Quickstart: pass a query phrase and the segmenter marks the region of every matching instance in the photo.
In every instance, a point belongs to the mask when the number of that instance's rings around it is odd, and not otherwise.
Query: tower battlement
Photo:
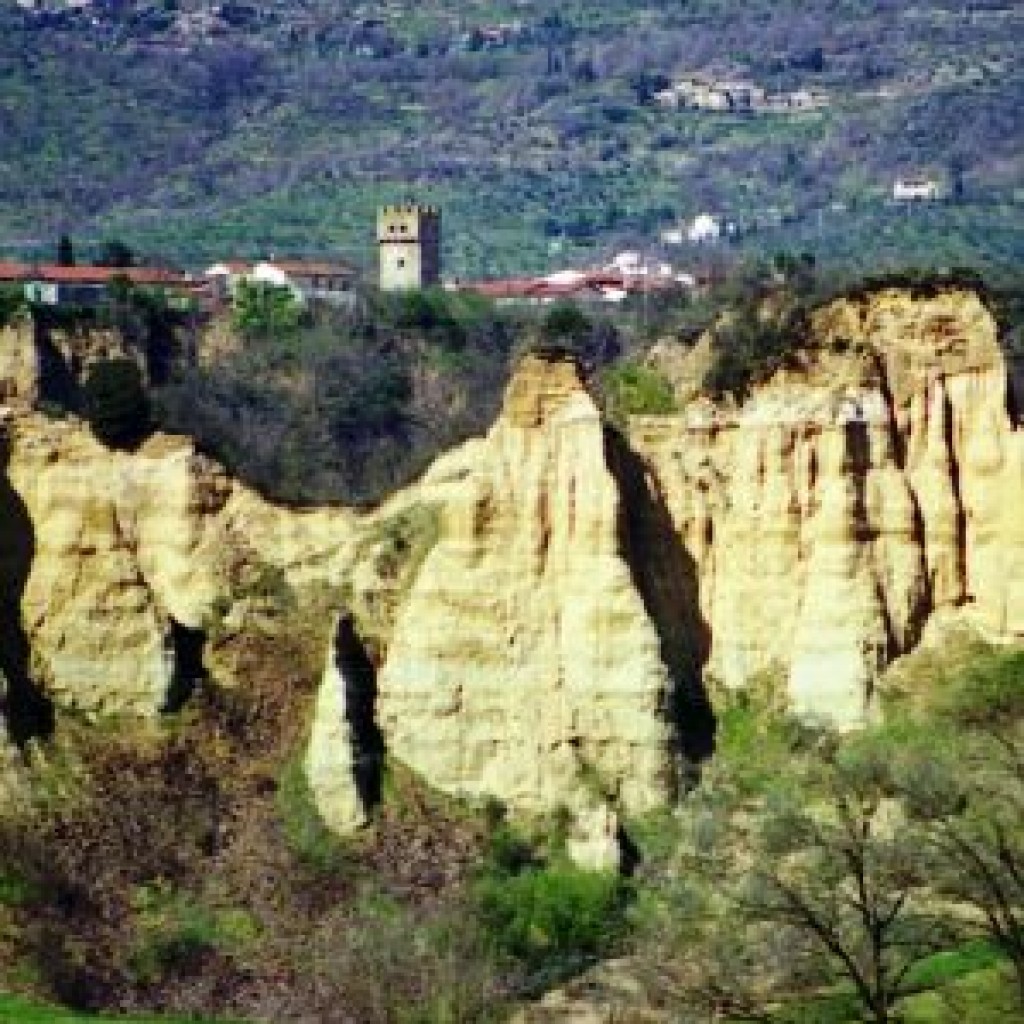
[[[380,287],[383,292],[421,289],[438,283],[440,279],[440,254],[441,212],[440,207],[410,202],[380,206],[377,213],[377,233],[380,273]]]

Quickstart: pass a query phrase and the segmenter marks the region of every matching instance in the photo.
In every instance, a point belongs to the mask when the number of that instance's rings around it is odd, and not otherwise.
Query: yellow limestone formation
[[[832,303],[813,315],[811,350],[736,407],[694,399],[677,415],[631,419],[627,474],[621,441],[612,443],[573,363],[533,356],[522,361],[509,385],[502,414],[488,435],[443,455],[420,481],[366,516],[338,508],[302,512],[272,505],[231,479],[185,439],[156,435],[134,453],[107,451],[75,419],[50,420],[28,409],[38,392],[38,366],[23,336],[0,359],[1,538],[30,557],[17,573],[18,627],[30,648],[32,674],[61,709],[152,714],[164,702],[174,670],[173,625],[197,629],[238,596],[238,581],[262,565],[277,567],[293,588],[322,583],[350,595],[340,617],[376,608],[373,640],[381,655],[373,708],[331,647],[305,768],[324,816],[339,831],[357,826],[366,810],[354,785],[368,712],[388,752],[449,793],[497,797],[526,812],[567,805],[576,816],[571,848],[587,864],[614,863],[615,810],[650,808],[672,796],[676,737],[669,713],[684,640],[704,659],[705,677],[738,688],[763,671],[775,672],[792,706],[807,715],[851,727],[868,717],[886,666],[917,644],[928,619],[963,622],[997,639],[1024,638],[1024,433],[1007,413],[1007,375],[994,320],[977,295],[949,288],[926,297],[892,289]],[[423,508],[438,512],[440,532],[423,531],[423,552],[394,585],[373,569],[384,524]]]
[[[781,371],[739,408],[716,408],[705,400],[691,401],[677,417],[634,417],[629,436],[665,489],[677,529],[698,568],[701,607],[712,643],[706,670],[728,687],[742,687],[756,672],[780,672],[793,707],[840,725],[856,725],[870,713],[872,693],[885,666],[915,645],[930,613],[954,608],[962,618],[995,638],[1024,637],[1024,520],[1017,514],[1024,489],[1024,431],[1007,416],[1007,373],[992,315],[975,294],[951,288],[926,298],[893,289],[832,303],[816,313],[812,329],[816,345],[800,370]],[[694,359],[706,359],[706,346],[698,346]],[[669,354],[668,365],[678,372],[678,357]]]

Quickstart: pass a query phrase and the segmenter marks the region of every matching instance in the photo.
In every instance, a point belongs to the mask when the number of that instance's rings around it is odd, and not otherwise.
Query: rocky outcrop
[[[165,703],[177,670],[176,638],[228,620],[268,587],[325,595],[337,623],[317,704],[305,771],[326,820],[339,831],[358,827],[373,800],[384,750],[448,793],[498,797],[522,812],[573,811],[570,845],[578,861],[614,864],[619,810],[642,811],[671,798],[680,752],[706,753],[708,726],[699,677],[732,688],[767,679],[802,713],[850,726],[870,715],[886,666],[916,645],[929,620],[961,620],[993,637],[1024,637],[1024,433],[1007,415],[1006,374],[992,317],[976,296],[952,289],[927,298],[889,291],[833,303],[815,315],[810,348],[738,408],[693,399],[676,415],[632,418],[626,439],[608,430],[572,362],[538,357],[523,359],[508,388],[502,413],[489,433],[439,458],[421,480],[369,514],[339,509],[300,511],[272,505],[231,478],[184,439],[156,435],[134,453],[105,450],[75,419],[53,420],[14,406],[5,413],[5,468],[0,474],[0,581],[19,674],[43,688],[59,709],[152,714]],[[682,381],[687,356],[674,353]]]
[[[609,798],[635,812],[663,803],[673,792],[676,736],[671,716],[673,679],[661,656],[659,633],[638,590],[621,539],[623,511],[617,483],[608,464],[602,419],[572,363],[527,357],[512,380],[500,418],[485,440],[472,446],[445,498],[442,529],[399,610],[377,683],[376,718],[388,751],[443,791],[466,796],[495,796],[519,811],[544,812],[569,804],[585,827],[573,838],[580,859],[605,864],[617,857],[616,825],[607,808]],[[337,700],[346,689],[329,669],[324,696],[338,729]],[[322,732],[310,756],[311,776],[322,774]],[[335,744],[338,772],[350,771],[350,750]],[[336,817],[356,821],[346,795],[341,795]]]
[[[671,790],[671,725],[665,714],[671,682],[659,655],[659,640],[622,554],[618,530],[621,511],[616,483],[606,463],[601,417],[570,363],[527,358],[510,384],[502,416],[478,451],[475,465],[447,506],[441,539],[427,558],[399,616],[380,678],[377,713],[389,750],[442,789],[463,794],[497,796],[520,808],[549,810],[580,786],[585,771],[605,780],[631,809],[649,808],[665,799]]]
[[[329,574],[331,564],[349,562],[350,516],[345,511],[302,514],[272,506],[230,479],[184,439],[156,436],[135,453],[109,451],[73,420],[49,420],[33,415],[13,419],[8,427],[11,456],[6,478],[22,509],[33,555],[21,597],[21,626],[32,650],[32,674],[58,704],[91,713],[114,712],[153,713],[163,705],[175,674],[172,624],[197,629],[207,625],[216,608],[245,595],[268,565],[281,568],[284,581],[300,583]]]
[[[916,643],[928,615],[952,607],[996,637],[1024,635],[1024,605],[1018,580],[1024,578],[1024,538],[1019,517],[1012,516],[1024,485],[1024,434],[1007,416],[1006,373],[993,317],[976,295],[952,289],[924,299],[893,290],[833,303],[818,312],[811,329],[815,343],[800,367],[779,373],[741,408],[717,408],[697,400],[675,417],[635,418],[630,438],[662,483],[677,527],[698,569],[701,607],[712,639],[706,670],[728,687],[742,686],[757,673],[779,674],[794,708],[838,723],[853,724],[870,713],[872,693],[885,666]]]
[[[39,399],[41,376],[40,357],[35,342],[32,324],[27,319],[0,327],[0,407],[30,407]]]

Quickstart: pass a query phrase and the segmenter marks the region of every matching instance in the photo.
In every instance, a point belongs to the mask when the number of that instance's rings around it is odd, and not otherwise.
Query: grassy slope
[[[921,963],[911,976],[911,984],[921,990],[899,1002],[898,1008],[906,1024],[977,1024],[1013,1024],[1020,1019],[1020,1008],[1015,998],[1015,990],[1000,954],[982,940],[956,950],[934,956]],[[787,1007],[777,1013],[776,1024],[855,1024],[859,1019],[859,1003],[852,993],[838,992],[833,995]]]
[[[213,1021],[209,1018],[202,1018],[170,1016],[100,1016],[81,1014],[24,1000],[18,997],[0,994],[0,1024],[200,1024],[204,1021]]]

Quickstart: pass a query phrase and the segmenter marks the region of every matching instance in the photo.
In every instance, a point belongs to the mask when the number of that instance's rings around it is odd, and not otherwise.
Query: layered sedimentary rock
[[[334,560],[348,561],[349,517],[345,511],[303,514],[273,507],[233,481],[183,439],[156,436],[135,453],[108,451],[75,421],[53,421],[31,414],[8,422],[5,443],[10,455],[5,482],[13,501],[4,527],[21,533],[21,546],[30,552],[30,570],[20,586],[21,629],[32,650],[32,674],[60,705],[88,711],[153,713],[163,704],[175,672],[173,624],[195,629],[206,624],[217,601],[229,603],[265,565],[280,566],[290,580],[325,573]]]
[[[485,440],[475,446],[446,497],[440,537],[427,556],[399,612],[376,687],[376,719],[388,751],[444,791],[461,795],[498,797],[516,809],[541,812],[567,805],[586,826],[572,837],[578,859],[599,865],[617,857],[616,828],[605,801],[610,797],[631,810],[644,810],[667,800],[673,785],[675,735],[667,712],[672,681],[661,656],[659,637],[623,554],[621,496],[606,457],[606,441],[600,415],[571,362],[528,357],[508,388],[503,413]],[[345,684],[329,671],[321,699],[335,710]],[[322,733],[309,757],[312,779],[322,773]],[[336,754],[339,770],[346,771],[351,752],[343,748]],[[354,818],[343,796],[337,816]]]
[[[701,608],[711,640],[707,671],[729,687],[743,686],[756,673],[780,673],[793,707],[841,723],[854,723],[870,712],[870,697],[884,667],[915,644],[926,618],[937,609],[954,608],[993,636],[1024,635],[1024,539],[1018,509],[1024,480],[1024,434],[1007,415],[1007,376],[993,317],[975,295],[954,289],[923,298],[893,290],[833,303],[817,313],[811,330],[814,343],[799,368],[781,372],[740,408],[718,408],[703,400],[690,403],[679,416],[635,418],[630,436],[665,488],[676,525],[699,570]]]
[[[32,325],[26,320],[0,327],[0,407],[29,406],[39,398],[41,377],[41,360],[35,341]]]
[[[569,806],[576,818],[570,841],[576,858],[594,864],[614,861],[615,807],[642,810],[669,798],[701,666],[708,681],[736,688],[767,674],[798,711],[846,725],[865,719],[886,666],[916,644],[928,620],[953,618],[1001,638],[1024,635],[1024,435],[1007,414],[1006,374],[993,319],[975,295],[953,290],[922,298],[893,290],[834,303],[815,314],[809,349],[738,408],[692,399],[678,415],[632,419],[627,442],[609,433],[572,362],[529,357],[518,367],[493,430],[439,458],[421,480],[369,515],[338,509],[297,511],[271,505],[229,477],[184,439],[156,435],[134,453],[108,451],[75,419],[52,420],[30,411],[33,369],[21,359],[8,376],[0,474],[0,621],[17,664],[63,708],[153,714],[165,701],[176,671],[175,633],[203,628],[271,584],[335,594],[331,611],[348,632],[331,644],[305,766],[315,795],[331,826],[344,831],[362,822],[383,749],[450,793],[495,796],[526,812]]]
[[[441,539],[430,553],[400,613],[380,678],[377,713],[389,750],[442,788],[453,792],[498,795],[517,806],[549,809],[577,786],[583,771],[608,780],[628,807],[647,807],[666,797],[671,783],[671,726],[664,715],[670,682],[660,655],[659,640],[625,560],[620,542],[620,495],[605,456],[605,441],[600,416],[571,363],[526,359],[509,387],[503,414],[478,451],[475,465],[447,506]]]

